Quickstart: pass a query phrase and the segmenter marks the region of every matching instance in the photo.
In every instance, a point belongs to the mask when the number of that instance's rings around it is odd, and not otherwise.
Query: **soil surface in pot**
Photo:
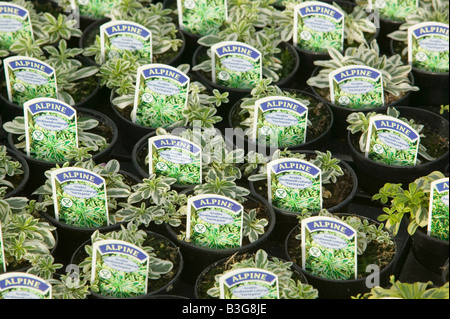
[[[367,247],[363,254],[357,256],[357,278],[364,278],[365,276],[367,265],[376,264],[380,269],[380,270],[384,268],[393,260],[396,253],[396,245],[379,244],[373,240]],[[287,252],[294,263],[301,267],[302,263],[301,246],[301,240],[295,238],[301,234],[301,227],[297,227],[290,235],[287,241]]]
[[[295,97],[307,100],[311,103],[308,106],[308,120],[311,121],[311,125],[308,126],[306,136],[306,142],[313,140],[317,138],[321,135],[330,127],[331,123],[331,115],[328,111],[326,105],[321,101],[315,98],[305,94],[297,93]],[[231,118],[231,122],[234,128],[240,128],[243,130],[248,129],[240,124],[242,122],[247,118],[248,114],[239,114],[240,109],[238,106],[233,113],[234,114],[230,114]]]

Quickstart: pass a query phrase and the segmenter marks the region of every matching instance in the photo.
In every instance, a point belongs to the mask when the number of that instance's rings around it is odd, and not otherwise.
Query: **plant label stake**
[[[24,103],[25,138],[26,140],[26,152],[28,156],[32,156],[37,159],[52,162],[58,162],[67,161],[66,155],[71,149],[78,148],[77,117],[77,113],[75,109],[69,105],[56,99],[48,98],[37,98]]]
[[[334,48],[339,51],[344,51],[344,23],[345,15],[342,11],[332,5],[323,2],[315,1],[308,1],[299,4],[294,7],[294,19],[293,42],[294,46],[311,51],[320,52],[326,52],[328,48]]]
[[[168,127],[173,125],[178,122],[184,122],[185,118],[182,111],[187,107],[190,82],[190,78],[183,72],[178,69],[168,65],[160,64],[149,64],[139,67],[137,74],[136,86],[133,110],[131,114],[132,121],[143,126],[150,127]]]
[[[250,89],[254,87],[256,83],[262,79],[262,54],[255,48],[242,42],[232,41],[223,41],[212,46],[211,49],[212,75],[212,80],[213,82],[227,87],[245,89]]]
[[[12,272],[0,275],[0,299],[52,299],[52,287],[50,283],[43,279],[37,276],[30,274],[22,272]]]
[[[281,158],[283,159],[273,160],[267,164],[268,201],[275,206],[275,207],[299,214],[305,209],[311,212],[322,210],[322,176],[320,168],[309,162],[299,159]]]
[[[227,20],[227,0],[177,0],[177,7],[179,24],[183,30],[194,34],[201,35],[201,36],[218,32],[223,23]]]
[[[2,233],[2,229],[1,222],[0,220],[0,271],[5,272],[6,272],[6,263],[4,249]]]
[[[150,30],[143,26],[137,23],[120,20],[108,22],[100,26],[101,55],[103,63],[110,59],[118,57],[122,57],[124,52],[132,52],[137,58],[142,59],[148,63],[152,63],[152,34]]]
[[[110,239],[93,242],[91,283],[97,282],[100,294],[109,296],[120,297],[131,297],[143,295],[147,293],[148,284],[149,262],[150,257],[144,250],[137,246],[122,240],[117,240]]]
[[[371,67],[357,65],[353,65],[340,68],[330,73],[329,76],[331,102],[344,107],[352,108],[375,107],[384,105],[384,97],[383,80],[381,72]]]
[[[218,249],[236,248],[242,246],[243,230],[243,206],[238,202],[230,198],[224,196],[212,194],[198,195],[188,199],[187,208],[187,216],[186,239],[200,246]]]
[[[11,103],[15,103],[22,106],[25,102],[35,98],[43,97],[58,98],[57,82],[56,78],[55,69],[46,63],[34,58],[23,56],[15,56],[4,59],[4,68],[8,98]]]
[[[107,14],[111,12],[120,2],[120,0],[104,0],[100,1],[90,0],[69,0],[72,7],[77,7],[81,15],[92,18],[103,18]]]
[[[414,67],[427,70],[433,72],[449,72],[449,25],[447,24],[435,22],[424,22],[412,26],[408,28],[408,62]]]
[[[380,13],[381,17],[383,17],[393,21],[402,21],[413,11],[417,8],[419,4],[419,0],[368,0],[368,7],[372,13],[375,9]]]
[[[427,235],[443,240],[448,241],[449,239],[449,178],[447,177],[432,182],[430,186],[430,199],[428,220]]]
[[[319,216],[315,216],[303,219],[301,223],[302,247],[302,268],[314,275],[323,278],[335,280],[357,279],[357,233],[350,225],[335,218]]]
[[[33,39],[33,32],[30,17],[28,10],[18,5],[8,2],[0,2],[0,50],[9,50],[11,45],[20,37],[24,37]]]
[[[420,137],[418,133],[409,125],[403,121],[393,117],[385,115],[375,115],[370,119],[366,145],[365,156],[375,161],[389,165],[406,166],[411,166],[416,165],[417,156],[419,147]]]
[[[308,108],[300,102],[292,98],[281,96],[271,96],[256,100],[255,107],[253,129],[253,138],[254,142],[264,143],[263,144],[280,147],[286,147],[305,143],[306,137],[308,114]]]
[[[73,225],[79,227],[99,227],[109,225],[108,206],[105,179],[101,176],[86,169],[75,167],[66,167],[55,170],[51,172],[51,179],[53,195],[55,215],[56,220],[62,220],[67,224]]]
[[[256,268],[243,268],[233,270],[222,275],[219,280],[220,290],[220,299],[279,299],[279,295],[278,276],[274,273],[267,270]]]
[[[201,184],[202,178],[202,151],[200,146],[184,138],[172,135],[159,135],[161,136],[150,137],[148,141],[149,149],[149,174],[163,175],[168,177],[175,178],[180,185],[194,185]]]

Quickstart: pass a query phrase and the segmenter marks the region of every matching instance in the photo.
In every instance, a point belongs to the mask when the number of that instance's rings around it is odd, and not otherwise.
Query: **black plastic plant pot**
[[[412,242],[412,251],[416,260],[423,266],[428,270],[434,273],[438,274],[442,274],[442,269],[449,257],[449,241],[443,240],[429,236],[426,232],[426,229],[419,229],[411,236]]]
[[[413,66],[412,71],[414,77],[415,85],[419,87],[419,91],[411,93],[411,106],[417,106],[425,108],[428,106],[434,107],[438,107],[449,104],[449,72],[434,72],[421,69]],[[404,48],[405,45],[391,39],[390,42],[390,54],[400,54],[399,50]]]
[[[23,196],[27,197],[29,194],[25,192],[25,188],[30,178],[30,171],[29,166],[27,162],[23,156],[18,152],[8,147],[7,148],[7,155],[11,156],[11,160],[18,161],[21,165],[21,169],[24,173],[17,176],[13,176],[10,181],[16,186],[11,190],[6,193],[3,198],[7,198],[19,196]],[[9,180],[8,176],[5,178]]]
[[[97,163],[107,162],[111,157],[111,155],[117,143],[118,137],[118,130],[116,124],[107,116],[99,112],[90,109],[82,108],[78,108],[77,113],[79,117],[88,117],[99,121],[99,125],[95,128],[89,131],[89,132],[101,135],[107,140],[108,146],[103,150],[92,153],[92,159]],[[25,191],[31,193],[38,187],[46,181],[45,172],[57,165],[62,166],[65,162],[52,162],[36,159],[26,154],[25,150],[19,149],[15,145],[18,141],[19,136],[8,132],[8,141],[9,147],[23,156],[28,163],[30,171],[33,176],[26,185]]]
[[[301,234],[301,223],[293,228],[285,239],[284,249],[288,260],[293,262],[293,267],[304,274],[309,284],[318,290],[320,299],[348,299],[359,294],[369,292],[374,280],[376,280],[380,287],[384,287],[389,284],[390,276],[394,274],[394,267],[399,257],[399,251],[397,242],[392,238],[395,246],[395,250],[389,257],[377,258],[386,253],[386,249],[381,247],[378,252],[378,256],[368,256],[368,253],[358,256],[358,269],[362,269],[356,279],[341,280],[337,279],[329,279],[314,275],[302,268],[302,244],[301,239],[295,237]],[[367,266],[363,264],[363,267],[359,264],[362,260],[369,265],[378,266],[379,272],[377,273],[371,272],[367,275]],[[370,223],[379,226],[380,223],[367,217],[356,215],[361,218],[369,220]],[[379,265],[381,259],[383,259],[383,266]],[[338,214],[341,215],[351,215],[349,214]],[[376,276],[376,279],[371,277]],[[376,269],[374,266],[372,269]]]
[[[295,93],[300,97],[309,100],[310,104],[308,114],[308,120],[312,122],[311,128],[307,131],[305,143],[288,146],[272,146],[257,143],[245,133],[245,128],[240,126],[240,122],[246,119],[240,116],[240,106],[243,101],[242,98],[234,104],[229,113],[228,118],[228,128],[224,129],[227,136],[227,130],[232,128],[233,136],[228,136],[227,141],[240,149],[244,149],[247,154],[250,151],[254,151],[269,157],[271,157],[275,151],[279,149],[300,150],[320,149],[325,147],[331,132],[334,120],[334,116],[330,108],[327,104],[316,98],[313,94],[303,91],[291,89],[284,90],[291,93]],[[244,98],[251,97],[250,95]]]
[[[377,40],[380,50],[380,54],[387,54],[387,55],[391,54],[390,47],[390,38],[387,36],[391,33],[398,30],[399,28],[405,21],[395,21],[380,17],[379,22],[380,26],[379,27],[379,33],[378,42]]]
[[[295,88],[295,78],[300,66],[300,60],[297,52],[293,46],[286,42],[282,42],[279,46],[281,50],[281,54],[284,52],[289,52],[290,58],[285,60],[293,65],[289,69],[285,67],[283,69],[286,75],[281,77],[278,82],[276,82],[271,84],[276,85],[282,88]],[[203,83],[212,88],[220,91],[221,93],[226,92],[230,92],[228,97],[229,101],[228,105],[232,106],[236,102],[250,93],[252,89],[233,88],[214,83],[212,80],[211,73],[207,73],[202,71],[194,71],[202,83]],[[198,46],[194,52],[192,58],[192,66],[196,66],[209,58],[207,54],[208,47],[202,46]],[[218,109],[218,114],[224,118],[228,116],[229,109],[223,106]]]
[[[198,276],[195,282],[194,290],[195,298],[198,299],[215,299],[207,294],[207,290],[213,287],[215,280],[215,276],[226,271],[232,270],[233,261],[235,262],[252,257],[251,255],[245,254],[246,255],[240,254],[232,258],[223,258],[212,263],[205,267],[202,271]],[[291,278],[295,281],[299,281],[304,284],[308,284],[307,278],[303,274],[302,272],[298,271],[295,267],[291,266],[292,276]],[[284,259],[278,257],[272,256],[269,254],[268,258],[271,259],[276,258],[281,261],[286,262]]]
[[[250,242],[246,239],[244,239],[241,247],[220,249],[200,246],[188,241],[178,238],[178,235],[186,230],[185,220],[179,227],[173,227],[168,224],[166,226],[168,235],[180,248],[182,253],[185,258],[185,271],[183,275],[184,280],[193,284],[202,270],[212,263],[219,260],[233,255],[237,253],[245,253],[256,252],[271,235],[274,229],[275,223],[275,213],[266,200],[257,194],[251,192],[247,197],[247,201],[243,203],[245,212],[250,209],[258,209],[257,218],[264,218],[268,220],[268,224],[265,228],[264,234],[260,235],[256,241]],[[191,191],[185,194],[194,194]]]
[[[447,145],[446,150],[437,155],[435,160],[431,161],[425,161],[420,164],[412,166],[398,166],[379,163],[366,157],[364,153],[360,151],[359,144],[361,133],[352,134],[348,131],[347,142],[361,188],[369,194],[377,194],[379,190],[386,182],[407,184],[420,177],[425,176],[434,171],[439,171],[444,172],[448,164],[449,158],[448,142],[449,134],[449,122],[440,115],[430,111],[415,107],[408,107],[400,106],[395,108],[400,112],[400,117],[404,117],[410,119],[414,119],[416,123],[425,125],[423,132],[427,137],[427,139],[422,138],[422,143],[426,144],[429,150],[440,142]]]
[[[0,91],[0,104],[1,102],[0,113],[4,122],[12,120],[17,116],[24,116],[23,106],[17,104],[9,101],[5,80],[4,68],[2,66],[0,69],[0,82],[1,86]],[[91,86],[90,84],[84,85],[82,86],[87,89],[89,93],[86,93],[81,100],[76,100],[74,105],[72,105],[75,109],[84,108],[97,108],[101,98],[100,93],[100,79],[95,79],[95,86]],[[84,80],[80,80],[78,84],[81,86]]]
[[[184,271],[184,258],[178,247],[168,238],[158,233],[150,231],[146,231],[147,235],[147,240],[143,243],[154,248],[153,253],[155,253],[157,258],[165,259],[165,260],[169,259],[174,264],[172,271],[155,280],[149,279],[148,284],[147,294],[139,296],[124,298],[115,298],[117,297],[103,295],[97,292],[90,290],[90,294],[89,299],[104,299],[108,300],[113,299],[125,299],[129,300],[140,299],[158,299],[157,296],[167,294],[176,288]],[[86,245],[92,245],[92,241],[89,239],[79,246],[73,253],[69,264],[77,265],[84,261],[88,256],[85,250]]]
[[[323,208],[328,210],[331,213],[338,212],[346,212],[358,190],[358,178],[355,172],[347,162],[341,160],[339,164],[345,174],[341,177],[338,177],[338,182],[333,187],[336,194],[333,198],[338,197],[343,198],[339,201],[330,199],[323,199]],[[298,218],[299,212],[294,212],[278,208],[269,204],[276,214],[276,222],[275,229],[272,236],[274,241],[281,243],[285,240],[286,236],[298,222]],[[267,189],[267,181],[257,181],[259,182],[250,181],[250,190],[267,199],[268,198]],[[309,154],[313,157],[316,153],[313,151],[301,150],[295,152]],[[317,214],[318,212],[312,213]]]
[[[58,230],[60,244],[58,249],[55,254],[62,260],[69,262],[73,253],[81,244],[90,239],[92,234],[97,230],[102,233],[118,230],[123,223],[109,224],[111,225],[96,227],[80,227],[76,225],[72,225],[56,218],[53,205],[47,208],[47,211],[43,211],[39,213],[42,218],[54,226]],[[126,171],[120,170],[119,173],[123,175],[132,183],[136,184],[141,181],[138,177]],[[42,201],[42,195],[38,195],[38,201]]]
[[[356,112],[361,112],[365,113],[374,112],[378,112],[386,110],[389,107],[400,105],[409,105],[410,99],[411,91],[407,92],[402,96],[395,100],[381,106],[375,107],[353,108],[345,107],[332,103],[331,101],[324,97],[323,92],[321,94],[320,90],[310,85],[310,87],[314,95],[325,103],[327,103],[331,109],[334,115],[334,121],[332,129],[332,134],[337,137],[342,138],[346,137],[348,123],[347,122],[347,118],[351,113]],[[411,72],[408,76],[412,85],[415,85],[414,77]],[[319,72],[321,68],[317,67],[313,72],[311,76],[312,77],[316,76]]]
[[[85,49],[95,43],[96,36],[100,34],[100,27],[101,25],[110,21],[110,19],[101,19],[90,24],[83,32],[79,40],[79,48]],[[177,32],[178,38],[182,40],[182,45],[179,49],[177,53],[172,55],[167,54],[163,54],[160,56],[153,56],[153,62],[148,63],[158,63],[170,65],[176,67],[182,62],[182,57],[184,53],[186,47],[186,43],[183,32]],[[85,57],[90,63],[92,65],[98,65],[92,57]]]
[[[442,283],[444,284],[448,282],[449,282],[449,259],[447,259],[443,267],[442,268],[441,273],[442,279]]]

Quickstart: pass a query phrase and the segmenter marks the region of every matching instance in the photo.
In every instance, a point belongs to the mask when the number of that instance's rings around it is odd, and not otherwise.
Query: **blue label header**
[[[194,199],[192,203],[194,207],[198,210],[198,209],[215,207],[216,208],[222,208],[230,210],[236,213],[242,210],[243,206],[239,203],[231,199],[227,199],[220,197],[210,196],[212,197],[204,197],[204,195],[199,195],[203,197],[200,199]]]
[[[315,218],[315,220],[314,221],[306,222],[306,226],[310,232],[321,231],[332,231],[343,234],[344,235],[349,238],[353,237],[355,235],[355,231],[350,228],[347,224],[338,220],[334,220],[326,219]]]
[[[290,110],[295,112],[301,115],[307,111],[307,107],[306,107],[302,104],[299,102],[293,101],[289,99],[278,98],[274,98],[274,99],[260,103],[259,105],[262,111],[264,112],[275,109]]]
[[[308,162],[300,160],[296,161],[293,161],[289,159],[287,159],[283,162],[281,162],[276,164],[272,166],[273,171],[277,174],[285,172],[294,171],[296,171],[304,173],[313,176],[311,177],[315,177],[320,173],[320,169],[319,169],[314,165]]]
[[[254,269],[256,270],[244,271],[242,272],[234,275],[226,279],[225,278],[225,282],[229,287],[243,282],[249,282],[260,281],[265,282],[269,284],[271,284],[276,280],[276,276],[274,274],[258,269]]]
[[[419,136],[415,131],[402,121],[393,119],[394,120],[383,119],[379,120],[374,120],[374,125],[378,131],[379,130],[385,129],[394,131],[399,133],[406,137],[410,140],[413,141],[418,140]]]
[[[31,276],[26,274],[19,274],[15,276],[7,276],[7,278],[0,279],[0,290],[3,290],[11,288],[32,288],[40,291],[45,294],[51,287],[47,282],[42,279],[35,276]]]
[[[170,66],[165,67],[157,66],[150,66],[150,67],[142,70],[142,74],[144,77],[146,79],[158,77],[168,78],[174,80],[178,82],[182,85],[185,85],[189,80],[189,78],[182,72],[174,68],[168,67]]]
[[[301,8],[299,8],[299,12],[302,17],[304,17],[314,15],[321,15],[329,17],[337,21],[341,20],[343,18],[343,14],[338,9],[333,7],[334,6],[319,4],[309,4]]]
[[[65,171],[55,175],[56,179],[61,183],[69,181],[83,181],[92,183],[98,186],[99,186],[104,182],[103,178],[98,175],[94,173],[81,170],[75,168],[70,170],[65,170]]]
[[[43,112],[51,111],[57,113],[63,114],[69,118],[73,117],[76,113],[76,110],[66,103],[53,101],[54,100],[48,101],[42,101],[38,102],[28,105],[28,107],[30,111],[33,115]]]
[[[378,80],[381,76],[381,72],[379,72],[373,69],[364,67],[353,67],[351,68],[347,68],[341,72],[336,72],[338,73],[334,75],[334,78],[338,83],[345,80],[352,78],[361,78],[361,77],[370,79],[375,80],[373,81]]]
[[[422,36],[437,35],[449,37],[449,28],[448,24],[447,26],[441,24],[431,25],[427,24],[426,26],[419,27],[413,31],[414,36],[417,38],[424,37]]]
[[[106,35],[111,36],[119,34],[131,34],[147,39],[150,35],[151,34],[149,30],[141,26],[139,26],[132,24],[128,24],[118,23],[120,24],[113,25],[106,28],[105,29]]]
[[[449,181],[448,179],[446,180],[435,184],[435,186],[436,190],[440,193],[444,192],[448,192],[449,190]]]
[[[22,58],[24,59],[14,60],[9,62],[9,67],[13,70],[26,69],[30,69],[40,71],[50,76],[54,73],[54,69],[47,64],[43,62],[29,59],[30,58]]]
[[[170,137],[172,138],[163,138],[153,141],[154,146],[158,149],[163,148],[176,148],[186,150],[194,154],[196,154],[200,152],[200,148],[194,144],[188,141],[174,137]]]
[[[28,14],[28,11],[21,7],[7,4],[8,5],[1,5],[0,8],[0,15],[12,15],[19,16],[23,18],[24,17]]]
[[[118,253],[130,256],[135,258],[143,262],[148,258],[148,254],[144,251],[138,247],[129,243],[120,241],[113,241],[115,242],[110,242],[103,244],[100,243],[98,246],[98,250],[100,251],[102,255],[107,254],[114,253]]]
[[[231,54],[235,54],[244,56],[249,57],[255,60],[261,57],[261,53],[252,47],[244,44],[225,44],[222,46],[217,46],[216,49],[217,55],[220,57],[226,56]]]

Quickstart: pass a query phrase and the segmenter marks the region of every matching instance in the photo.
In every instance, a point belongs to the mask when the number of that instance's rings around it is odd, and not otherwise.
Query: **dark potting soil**
[[[366,266],[373,264],[377,264],[380,270],[387,266],[393,259],[397,250],[395,245],[380,244],[372,240],[368,245],[366,249],[362,255],[358,255],[357,264],[357,278],[363,278],[366,271]],[[297,227],[290,235],[287,241],[287,250],[289,255],[293,262],[301,267],[302,263],[301,246],[301,240],[295,238],[301,234],[301,227]]]
[[[308,106],[308,119],[312,123],[307,127],[306,142],[313,140],[323,134],[331,124],[331,119],[330,115],[327,111],[326,106],[323,102],[308,95],[296,94],[294,92],[294,98],[299,98],[304,100],[308,100],[310,103]],[[248,129],[240,124],[247,118],[248,114],[239,114],[240,109],[238,106],[234,111],[231,117],[233,128],[240,128],[243,130]]]

